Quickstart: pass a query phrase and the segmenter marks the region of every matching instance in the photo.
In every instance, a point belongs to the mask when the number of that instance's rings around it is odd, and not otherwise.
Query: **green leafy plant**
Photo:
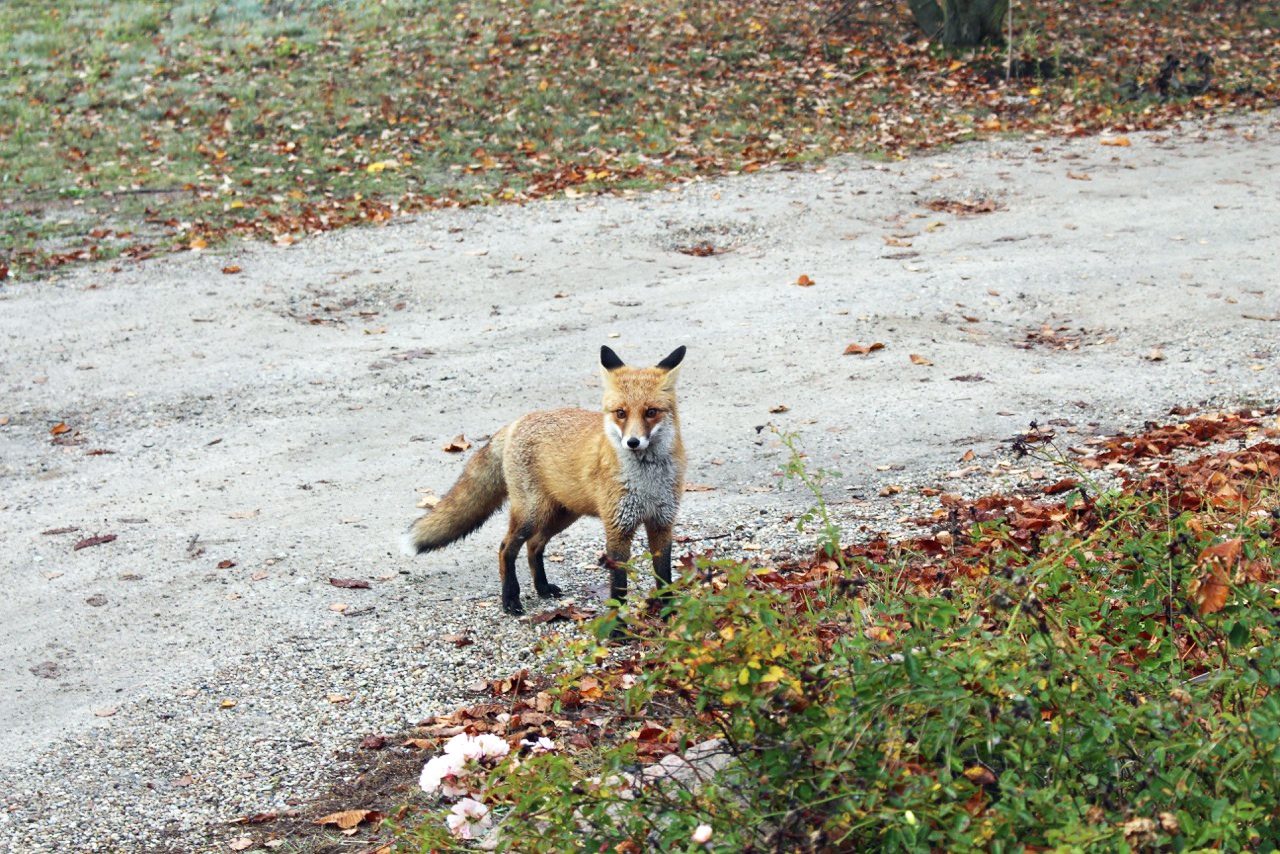
[[[796,530],[803,533],[807,524],[820,519],[817,543],[821,551],[844,566],[844,558],[840,543],[841,530],[832,518],[822,490],[824,483],[830,479],[842,477],[840,472],[820,467],[811,471],[804,463],[804,456],[796,447],[797,434],[780,430],[771,424],[770,429],[777,436],[780,443],[788,449],[789,456],[782,469],[785,479],[798,480],[814,495],[815,504],[797,518]]]
[[[613,703],[614,735],[581,753],[530,746],[491,773],[484,790],[501,824],[500,851],[854,851],[1182,850],[1270,850],[1280,835],[1280,652],[1277,647],[1280,446],[1263,444],[1198,461],[1106,492],[1073,492],[1071,501],[1042,502],[998,496],[972,503],[964,514],[971,523],[951,538],[845,546],[845,563],[817,559],[777,570],[701,559],[678,585],[662,619],[633,613],[634,644],[621,677],[598,670],[607,657],[592,643],[564,667],[570,683],[594,667],[625,701]],[[674,762],[675,774],[657,772],[640,731],[662,728],[671,749],[694,763]],[[418,840],[424,850],[449,843],[438,825]]]

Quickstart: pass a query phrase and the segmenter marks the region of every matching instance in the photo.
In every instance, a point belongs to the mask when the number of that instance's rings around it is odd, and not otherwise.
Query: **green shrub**
[[[730,761],[700,785],[646,783],[638,742],[622,738],[582,754],[530,753],[495,770],[486,794],[503,820],[502,851],[981,851],[1271,850],[1280,840],[1280,658],[1272,638],[1280,606],[1275,577],[1278,533],[1275,516],[1258,511],[1276,500],[1273,485],[1233,509],[1172,511],[1166,497],[1130,492],[1083,495],[1049,508],[1028,505],[972,527],[940,554],[907,549],[889,561],[871,561],[847,548],[844,568],[832,559],[782,571],[700,561],[658,619],[632,614],[636,642],[624,704],[637,722],[660,716],[686,746],[716,738]],[[422,849],[446,845],[443,833],[424,828]],[[700,824],[711,827],[709,842],[692,841]],[[568,666],[574,674],[594,665],[591,657]]]

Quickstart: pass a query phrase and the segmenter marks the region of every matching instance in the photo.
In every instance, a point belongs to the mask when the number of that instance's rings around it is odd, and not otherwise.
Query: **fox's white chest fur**
[[[652,429],[646,448],[638,452],[626,447],[620,432],[608,431],[611,444],[619,462],[619,480],[627,491],[617,507],[615,522],[621,530],[635,530],[647,521],[666,528],[673,524],[678,510],[678,497],[674,489],[680,474],[677,463],[672,454],[675,437],[674,429],[668,420]]]

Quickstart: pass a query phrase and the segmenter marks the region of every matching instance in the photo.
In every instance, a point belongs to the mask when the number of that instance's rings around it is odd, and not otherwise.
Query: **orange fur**
[[[476,530],[507,499],[510,504],[509,527],[499,551],[503,610],[516,614],[523,612],[513,563],[521,547],[525,545],[536,592],[541,596],[558,596],[561,590],[546,580],[543,556],[548,540],[584,515],[602,518],[606,536],[605,561],[611,572],[611,598],[624,600],[627,586],[626,566],[634,533],[644,526],[658,581],[669,584],[672,529],[683,490],[685,455],[680,435],[675,390],[676,371],[685,351],[682,346],[655,367],[627,368],[609,348],[602,348],[603,413],[572,408],[530,413],[502,428],[468,463],[461,477],[435,508],[415,522],[406,536],[407,551],[419,553],[440,548]]]

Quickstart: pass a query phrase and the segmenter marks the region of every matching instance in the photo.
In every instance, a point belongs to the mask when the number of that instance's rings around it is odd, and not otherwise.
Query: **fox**
[[[585,515],[601,519],[605,534],[604,564],[610,572],[610,599],[624,602],[628,583],[626,566],[635,532],[644,526],[656,580],[670,586],[673,531],[684,487],[686,462],[674,385],[687,348],[681,345],[653,367],[629,368],[608,345],[599,350],[603,395],[601,411],[568,408],[528,413],[503,427],[469,460],[460,477],[435,507],[414,522],[401,541],[404,552],[411,556],[440,549],[477,531],[504,503],[509,502],[508,530],[498,550],[501,608],[511,616],[524,614],[515,566],[520,547],[525,546],[535,592],[541,597],[560,597],[561,589],[547,580],[543,557],[549,540]]]

